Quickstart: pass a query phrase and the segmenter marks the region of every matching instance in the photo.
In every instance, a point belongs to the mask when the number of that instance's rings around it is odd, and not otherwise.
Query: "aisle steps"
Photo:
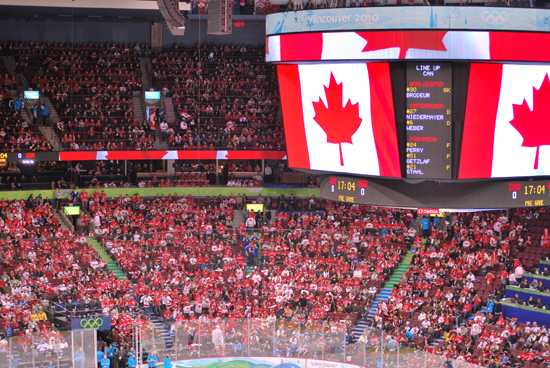
[[[125,277],[124,272],[120,269],[116,263],[102,246],[96,238],[91,237],[87,237],[87,243],[100,255],[101,259],[107,263],[107,268],[116,275],[119,280],[123,281]],[[169,331],[161,320],[153,314],[147,313],[151,322],[154,324],[155,328],[159,333],[162,337],[165,342],[166,348],[172,348],[172,339]],[[131,295],[133,295],[133,290],[134,286],[132,284],[131,289]]]
[[[87,242],[100,256],[103,261],[107,263],[107,267],[109,271],[110,271],[122,281],[124,280],[125,276],[124,272],[120,269],[116,263],[107,252],[101,245],[98,240],[92,237],[87,237]]]

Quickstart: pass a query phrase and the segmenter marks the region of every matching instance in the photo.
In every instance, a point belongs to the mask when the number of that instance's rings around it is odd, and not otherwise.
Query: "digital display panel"
[[[356,63],[334,64],[319,64],[279,65],[278,72],[289,166],[294,168],[353,173],[372,176],[401,177],[393,102],[388,63]]]
[[[298,33],[267,36],[266,58],[268,62],[330,61],[343,60],[397,60],[401,59],[416,60],[468,60],[529,61],[546,62],[550,61],[550,49],[541,45],[550,44],[550,33],[495,31],[430,30],[386,30],[382,31],[328,32],[318,32]]]
[[[469,179],[546,176],[550,174],[550,129],[548,107],[550,103],[550,65],[471,64],[458,179]]]
[[[34,100],[38,100],[39,98],[39,91],[24,91],[24,97],[25,99]]]
[[[80,207],[78,206],[66,206],[65,205],[64,210],[65,215],[80,215]]]
[[[358,178],[335,175],[323,177],[321,181],[321,197],[325,199],[342,202],[378,206],[401,207],[424,209],[424,213],[439,213],[438,209],[490,209],[536,207],[548,206],[550,202],[550,182],[541,180],[535,181],[499,181],[467,182],[423,181],[419,183],[413,183],[401,180],[390,180],[378,178]]]
[[[443,63],[407,63],[406,101],[406,146],[405,150],[406,162],[406,177],[414,178],[451,179],[452,175],[451,165],[452,161],[452,65]]]
[[[145,91],[144,96],[145,100],[159,100],[160,98],[160,91]]]
[[[249,203],[251,204],[246,204],[246,210],[248,211],[259,212],[263,212],[264,208],[264,206],[263,204],[253,203]]]

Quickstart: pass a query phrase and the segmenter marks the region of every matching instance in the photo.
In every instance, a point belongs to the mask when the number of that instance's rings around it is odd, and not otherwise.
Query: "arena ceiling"
[[[92,18],[118,18],[122,21],[127,20],[148,18],[146,19],[157,18],[162,19],[156,0],[0,0],[0,18],[49,18],[55,17],[64,18],[76,17],[80,18],[85,17]],[[180,1],[180,10],[189,10],[190,6],[189,2],[184,1]]]

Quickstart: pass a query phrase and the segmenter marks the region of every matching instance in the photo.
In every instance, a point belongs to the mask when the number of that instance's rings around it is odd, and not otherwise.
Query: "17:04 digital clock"
[[[491,209],[535,207],[546,206],[550,204],[550,181],[493,181],[463,182],[459,181],[447,182],[424,181],[417,183],[376,178],[362,179],[337,175],[324,177],[321,182],[321,196],[326,199],[343,202],[369,205],[399,207],[422,208]]]

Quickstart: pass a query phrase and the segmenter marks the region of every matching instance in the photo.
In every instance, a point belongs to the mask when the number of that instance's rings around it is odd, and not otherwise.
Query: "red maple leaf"
[[[408,31],[404,32],[388,31],[382,31],[378,32],[358,32],[356,33],[366,40],[367,44],[362,51],[363,52],[385,49],[396,47],[400,47],[399,59],[404,59],[407,51],[410,49],[419,49],[441,51],[447,51],[447,50],[442,40],[447,33],[447,31]]]
[[[352,104],[350,100],[347,101],[345,107],[343,107],[343,83],[338,84],[331,71],[329,86],[324,86],[325,93],[328,107],[324,103],[320,97],[317,102],[313,102],[315,113],[314,119],[325,132],[327,135],[327,143],[334,143],[339,145],[340,161],[341,166],[344,166],[341,143],[348,143],[353,144],[351,137],[355,134],[363,120],[359,117],[359,107],[358,103]]]
[[[522,147],[537,147],[534,168],[538,169],[539,149],[541,145],[550,145],[550,125],[548,121],[550,118],[550,82],[548,74],[546,74],[539,90],[533,87],[533,110],[530,109],[525,99],[521,105],[513,104],[513,113],[514,117],[509,123],[522,135],[523,139]]]

